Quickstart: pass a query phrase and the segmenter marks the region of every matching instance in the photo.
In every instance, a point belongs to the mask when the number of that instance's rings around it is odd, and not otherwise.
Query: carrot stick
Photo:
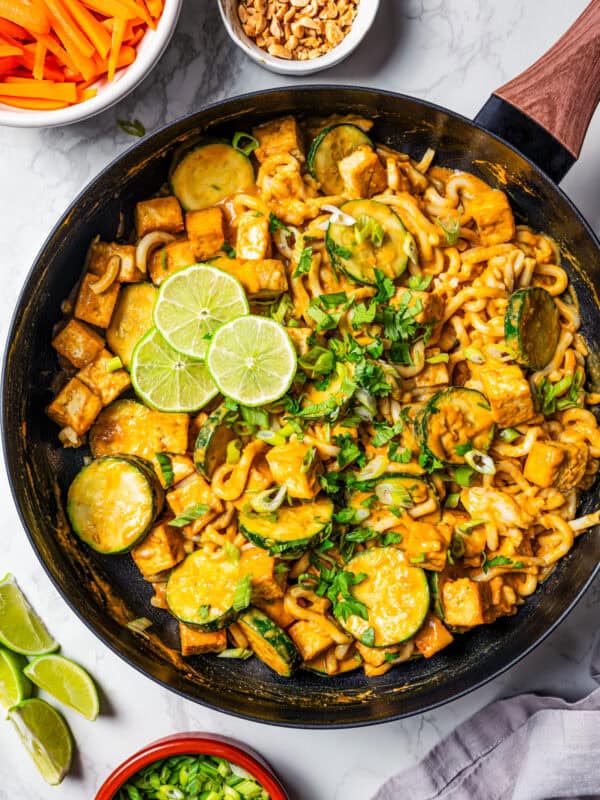
[[[78,89],[77,96],[77,101],[80,102],[91,99],[97,95],[97,88],[85,88],[83,89]]]
[[[51,82],[37,81],[32,80],[32,84],[14,84],[5,82],[0,82],[0,95],[5,96],[40,99],[64,101],[68,103],[72,102],[76,102],[76,87],[75,83],[71,83],[55,84]]]
[[[111,47],[108,63],[108,81],[113,81],[117,67],[117,64],[121,47],[122,47],[126,24],[125,20],[115,18],[112,32]]]
[[[94,53],[94,47],[83,33],[59,0],[46,0],[46,4],[50,15],[52,26],[56,31],[58,25],[74,46],[86,57],[91,58]]]
[[[162,0],[145,0],[146,5],[150,13],[155,20],[159,18],[162,12],[163,8],[163,4]]]
[[[11,44],[6,43],[0,40],[0,57],[20,56],[23,52],[22,48]]]
[[[146,29],[140,26],[133,34],[131,38],[128,39],[128,43],[130,46],[134,46],[138,44],[144,36],[146,32]]]
[[[53,36],[39,36],[38,38],[47,48],[50,52],[54,54],[63,65],[69,68],[74,72],[77,72],[77,68],[72,58],[67,52],[56,40]]]
[[[0,18],[0,34],[7,35],[20,41],[25,41],[32,38],[28,31],[12,22],[6,19]]]
[[[18,57],[14,56],[8,57],[0,57],[0,75],[4,75],[6,73],[18,68],[20,62]]]
[[[4,79],[5,83],[12,84],[39,85],[46,84],[50,84],[54,83],[51,80],[43,79],[40,81],[31,77],[25,75],[19,74],[14,74],[12,75],[7,75]]]
[[[35,34],[45,34],[49,32],[50,28],[50,20],[46,9],[42,0],[0,0],[0,17],[8,20]]]
[[[32,73],[34,78],[41,81],[44,77],[44,69],[47,50],[46,46],[38,40],[35,47],[34,63]]]
[[[92,76],[94,71],[94,64],[93,60],[82,53],[73,40],[70,35],[70,31],[64,27],[62,21],[51,12],[51,18],[53,29],[62,43],[73,65],[72,69],[81,73],[86,79]],[[50,2],[55,2],[55,0],[47,0]],[[92,53],[94,52],[92,47]]]
[[[106,58],[109,52],[111,44],[111,38],[103,26],[91,12],[77,0],[63,0],[68,10],[88,38],[102,58]]]
[[[138,12],[136,8],[132,10],[121,0],[83,0],[84,4],[89,8],[97,12],[106,17],[119,17],[125,19],[134,19],[138,16]]]
[[[12,97],[0,96],[0,103],[23,109],[44,110],[54,110],[67,107],[69,103],[65,101],[59,101],[35,98],[29,99],[19,99]]]

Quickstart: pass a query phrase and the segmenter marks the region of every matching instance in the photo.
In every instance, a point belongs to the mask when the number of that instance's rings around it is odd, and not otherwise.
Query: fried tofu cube
[[[131,381],[128,372],[123,368],[110,372],[107,367],[114,357],[108,350],[103,349],[94,360],[78,373],[77,377],[99,396],[104,406],[109,404],[131,385]]]
[[[473,581],[468,578],[459,578],[459,579],[445,581],[442,588],[442,600],[444,612],[444,618],[447,624],[456,627],[471,627],[485,623],[485,617],[486,599],[485,595],[487,588],[485,584]]]
[[[424,368],[415,376],[414,381],[415,386],[421,388],[443,386],[449,384],[449,375],[447,363],[442,362],[431,364],[426,362]],[[438,348],[432,348],[427,354],[427,358],[435,357],[440,352]]]
[[[61,355],[71,362],[76,367],[81,369],[91,362],[104,347],[104,340],[100,335],[83,323],[75,319],[71,319],[63,329],[52,339],[52,345],[57,351]]]
[[[254,152],[255,157],[261,163],[271,156],[282,153],[289,153],[301,162],[305,161],[304,156],[302,136],[297,120],[293,117],[289,116],[260,125],[253,130],[253,135],[259,141],[259,146]]]
[[[148,264],[148,272],[153,283],[158,286],[167,279],[170,275],[179,270],[196,263],[197,259],[193,241],[182,240],[173,242],[162,248],[156,249],[150,257]]]
[[[141,238],[150,232],[163,231],[173,234],[181,233],[184,229],[184,221],[181,207],[178,200],[174,195],[173,196],[159,197],[139,202],[136,205],[134,214],[137,238]]]
[[[252,574],[252,598],[266,601],[270,601],[283,598],[284,593],[281,585],[277,578],[275,570],[276,563],[275,558],[269,555],[267,551],[257,548],[252,548],[243,551],[240,561],[240,568],[241,574]]]
[[[409,309],[413,309],[418,303],[420,310],[414,317],[415,321],[421,324],[433,324],[442,320],[444,315],[445,306],[443,298],[435,292],[430,292],[418,290],[411,290],[401,287],[399,287],[390,302],[395,308],[405,304]]]
[[[88,256],[88,272],[98,276],[103,276],[109,265],[110,259],[115,256],[119,256],[120,262],[117,278],[118,282],[131,283],[139,282],[144,279],[144,274],[136,267],[136,248],[132,245],[125,245],[104,242],[97,239],[91,244]]]
[[[269,229],[269,218],[262,214],[252,211],[247,211],[238,216],[237,232],[235,249],[238,258],[245,260],[255,260],[268,258],[271,252],[271,235]]]
[[[213,495],[210,485],[204,478],[196,473],[184,479],[173,489],[167,493],[166,498],[167,504],[174,515],[178,516],[191,507],[200,504],[208,506],[210,510],[221,512],[223,509],[222,501],[217,497]]]
[[[387,179],[385,170],[376,152],[368,144],[357,148],[347,156],[339,161],[338,167],[344,186],[344,194],[352,199],[367,198],[383,191],[387,185]]]
[[[179,630],[181,650],[183,656],[189,656],[210,653],[219,653],[227,649],[227,634],[226,630],[222,630],[214,632],[203,632],[181,622],[179,624]]]
[[[273,447],[268,451],[266,458],[274,480],[278,484],[287,486],[289,496],[293,498],[306,499],[311,499],[317,495],[320,489],[318,475],[321,470],[321,460],[316,450],[303,442],[296,441]]]
[[[368,647],[360,642],[356,642],[356,647],[366,665],[377,668],[382,666],[388,662],[386,656],[388,654],[394,654],[398,652],[400,648],[396,646],[385,648]]]
[[[499,190],[490,190],[478,194],[466,204],[466,211],[472,215],[478,231],[481,245],[486,246],[491,246],[502,243],[510,242],[515,237],[515,223],[513,214],[506,194]]]
[[[524,476],[527,480],[543,488],[554,486],[561,491],[567,491],[577,486],[584,476],[587,467],[588,449],[586,443],[563,443],[552,441],[536,441],[532,446],[525,463]]]
[[[187,235],[192,244],[196,261],[202,261],[219,253],[225,242],[222,210],[218,207],[186,212],[185,220]]]
[[[268,602],[259,598],[258,598],[252,602],[282,628],[284,629],[291,625],[297,618],[285,610],[283,599],[278,599]]]
[[[308,661],[314,658],[335,644],[334,640],[320,628],[318,624],[310,620],[300,620],[292,625],[288,630],[288,633],[294,642],[304,660]]]
[[[286,330],[299,356],[305,355],[311,347],[308,340],[314,333],[313,329],[305,327],[286,327]]]
[[[239,280],[250,299],[266,299],[276,297],[288,290],[288,282],[283,263],[277,259],[267,259],[243,261],[236,258],[221,257],[210,260],[213,265],[234,276]]]
[[[185,454],[188,449],[188,442],[189,416],[184,413],[167,413],[152,411],[152,435],[157,441],[159,446],[155,452],[167,452],[177,454]]]
[[[484,393],[490,402],[492,415],[495,422],[502,427],[513,426],[525,422],[534,416],[535,412],[529,384],[519,366],[515,365],[502,365],[500,366],[482,366],[478,371],[478,375],[482,383]]]
[[[134,561],[143,576],[147,578],[171,569],[184,559],[185,555],[184,544],[184,538],[179,530],[175,527],[169,526],[166,520],[162,520],[155,525],[141,543],[132,549],[131,554]]]
[[[91,285],[99,279],[94,275],[87,273],[83,278],[78,294],[73,315],[79,319],[102,328],[108,328],[117,300],[120,287],[119,283],[115,282],[104,292],[97,294],[91,289]]]
[[[168,488],[177,484],[184,479],[195,472],[194,464],[191,458],[185,455],[181,455],[169,453],[162,454],[168,457],[173,474],[173,481],[167,486],[164,474],[160,464],[155,456],[152,461],[156,473],[163,488]]]
[[[437,653],[453,642],[454,638],[437,616],[429,614],[423,626],[416,635],[414,640],[416,648],[425,658],[429,658]]]
[[[102,409],[102,401],[92,390],[77,378],[73,378],[66,385],[47,408],[47,413],[50,418],[62,427],[70,427],[79,437],[87,432]]]

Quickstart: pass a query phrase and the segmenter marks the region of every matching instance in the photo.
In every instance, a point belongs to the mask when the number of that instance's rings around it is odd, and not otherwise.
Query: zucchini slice
[[[129,551],[146,535],[163,506],[164,494],[157,477],[151,465],[139,458],[120,456],[108,456],[95,460],[81,469],[69,488],[67,502],[67,514],[75,533],[92,548],[101,554],[117,554]]]
[[[302,398],[302,408],[306,419],[327,419],[334,422],[346,408],[357,387],[353,382],[354,366],[350,363],[342,363],[338,362],[335,367],[335,372],[331,374],[327,387],[319,388],[312,382],[308,383]]]
[[[410,564],[402,551],[394,547],[374,547],[363,551],[352,558],[346,566],[346,570],[367,576],[361,582],[351,587],[352,595],[367,607],[368,620],[352,614],[345,620],[339,619],[340,624],[359,641],[369,628],[374,629],[374,647],[386,647],[398,644],[412,637],[422,626],[429,610],[430,602],[429,587],[425,571]]]
[[[194,461],[197,471],[206,479],[210,480],[215,469],[226,461],[227,444],[236,437],[232,429],[225,424],[225,419],[230,412],[223,404],[213,411],[205,422],[200,428],[195,444]]]
[[[109,326],[106,331],[106,340],[111,351],[120,358],[125,367],[129,368],[134,347],[142,336],[153,326],[152,311],[159,290],[150,283],[141,282],[124,286],[120,290],[117,303]]]
[[[238,522],[241,530],[247,538],[257,546],[275,553],[292,554],[315,546],[327,532],[333,516],[334,504],[329,498],[321,497],[310,502],[306,502],[291,506],[282,506],[275,513],[262,515],[254,513],[246,507],[239,512]]]
[[[443,621],[445,618],[442,600],[442,583],[443,579],[439,572],[428,572],[427,574],[431,598],[431,611]]]
[[[175,164],[170,175],[171,189],[185,210],[192,211],[207,208],[238,192],[249,190],[255,183],[254,168],[249,158],[239,150],[226,143],[215,141],[201,144],[186,152]]]
[[[367,237],[359,241],[355,227],[336,223],[329,224],[326,235],[326,244],[332,260],[354,281],[361,284],[376,285],[376,270],[381,271],[387,278],[396,279],[405,271],[410,256],[414,257],[416,247],[413,236],[406,229],[397,214],[383,203],[373,200],[353,200],[342,205],[340,210],[358,220],[367,217],[375,221],[383,231],[381,241],[373,242],[373,237]]]
[[[290,677],[296,669],[300,666],[301,658],[300,654],[291,638],[272,620],[264,613],[256,608],[250,607],[239,616],[237,622],[248,640],[257,657],[278,674],[284,677]]]
[[[559,309],[551,294],[541,287],[528,287],[513,293],[509,299],[504,322],[506,343],[516,354],[516,361],[522,367],[539,370],[545,367],[551,360],[557,346],[560,333]]]
[[[339,172],[338,162],[360,147],[366,145],[373,146],[369,137],[356,125],[344,123],[340,123],[326,127],[316,136],[311,145],[307,158],[308,168],[312,176],[318,180],[324,193],[328,195],[336,195],[343,193],[344,185]]]
[[[485,396],[477,390],[461,387],[452,387],[436,393],[428,402],[423,413],[415,420],[415,435],[420,441],[423,448],[445,463],[454,464],[464,463],[466,453],[471,449],[486,451],[491,445],[494,434],[494,423],[489,402]]]
[[[407,510],[426,503],[432,507],[430,513],[440,513],[441,508],[439,498],[433,485],[424,477],[406,474],[393,473],[383,475],[372,482],[372,486],[369,490],[355,491],[351,493],[348,499],[348,506],[362,512],[361,524],[372,525],[384,518],[397,516],[399,511]]]
[[[171,573],[166,586],[166,600],[171,613],[179,620],[206,632],[216,631],[226,627],[234,621],[239,613],[234,607],[234,597],[236,588],[243,575],[240,563],[227,560],[223,552],[213,554],[200,549],[187,556]]]

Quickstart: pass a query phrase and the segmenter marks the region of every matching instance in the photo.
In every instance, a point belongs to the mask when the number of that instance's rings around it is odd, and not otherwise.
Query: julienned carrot
[[[49,7],[52,24],[53,28],[69,56],[74,67],[85,79],[89,79],[94,73],[94,67],[92,58],[83,53],[74,41],[71,30],[65,26],[62,18],[56,17],[53,10],[50,6],[50,2],[55,4],[56,0],[47,0]],[[92,54],[95,52],[92,47]]]
[[[80,0],[63,0],[64,4],[80,27],[102,58],[106,58],[109,52],[111,45],[111,39],[110,35],[98,20],[86,7],[81,4]]]
[[[4,96],[0,96],[0,103],[23,109],[38,110],[54,110],[67,107],[71,103],[64,101],[58,101],[35,98],[29,99],[24,99]]]
[[[137,9],[132,10],[121,0],[83,0],[84,4],[89,8],[105,17],[119,17],[125,19],[135,19],[138,15]]]
[[[14,23],[7,19],[0,18],[0,34],[11,37],[16,40],[23,41],[31,40],[32,36],[26,29]]]
[[[50,20],[45,6],[43,0],[0,0],[0,17],[8,20],[35,34],[47,34],[50,30]]]
[[[18,68],[20,61],[19,57],[13,56],[8,57],[0,57],[0,76],[1,76]]]
[[[0,57],[20,56],[24,53],[22,48],[6,42],[0,39]]]
[[[4,81],[0,83],[0,95],[4,96],[53,100],[63,101],[69,103],[76,102],[76,83],[57,83],[42,81],[36,81],[32,78],[30,83],[22,83],[15,84]]]
[[[77,48],[85,57],[90,58],[94,55],[95,49],[93,45],[82,32],[67,10],[59,0],[45,0],[49,12],[52,25],[54,29],[58,31],[59,26],[73,47]]]
[[[38,40],[42,42],[52,54],[56,56],[59,61],[65,66],[71,69],[74,73],[78,71],[72,59],[65,49],[61,46],[54,36],[39,36]]]
[[[144,0],[149,12],[154,19],[158,19],[162,12],[163,8],[163,4],[162,0]]]
[[[41,42],[37,40],[35,48],[34,63],[32,73],[35,80],[44,80],[44,69],[47,50],[46,46]]]
[[[114,20],[112,32],[111,47],[108,62],[108,80],[113,81],[116,72],[119,55],[123,42],[126,25],[126,21],[118,18]]]

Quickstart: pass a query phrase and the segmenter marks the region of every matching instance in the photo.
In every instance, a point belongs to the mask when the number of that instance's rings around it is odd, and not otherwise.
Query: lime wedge
[[[244,290],[238,280],[225,272],[215,267],[203,264],[191,266],[175,273],[162,284],[153,311],[154,324],[170,345],[179,352],[200,359],[205,357],[211,335],[224,323],[249,312],[248,302]]]
[[[32,689],[31,683],[23,674],[23,670],[27,665],[27,660],[24,656],[16,654],[0,646],[0,706],[8,709],[16,705],[22,701],[30,697]]]
[[[9,718],[14,725],[23,743],[44,779],[52,786],[60,783],[70,768],[72,756],[72,741],[69,729],[61,714],[50,705],[41,699],[34,698],[25,700],[9,712]]]
[[[51,654],[41,656],[33,660],[24,670],[24,674],[38,687],[44,690],[65,705],[77,711],[89,720],[95,720],[99,712],[99,699],[97,690],[93,680],[83,667],[60,655]]]
[[[294,347],[285,329],[278,323],[266,317],[248,315],[233,320],[223,325],[213,336],[207,355],[207,365],[213,378],[219,389],[224,395],[246,406],[257,406],[269,403],[282,397],[291,385],[296,369],[296,355]]]
[[[58,649],[59,645],[48,632],[42,621],[30,605],[18,586],[12,575],[7,575],[0,583],[0,643],[14,652],[29,656],[45,654]]]
[[[134,349],[130,367],[130,374],[135,391],[143,401],[156,410],[167,412],[190,412],[198,410],[219,392],[204,362],[193,359],[174,350],[161,335],[156,328],[152,329],[142,337]]]

